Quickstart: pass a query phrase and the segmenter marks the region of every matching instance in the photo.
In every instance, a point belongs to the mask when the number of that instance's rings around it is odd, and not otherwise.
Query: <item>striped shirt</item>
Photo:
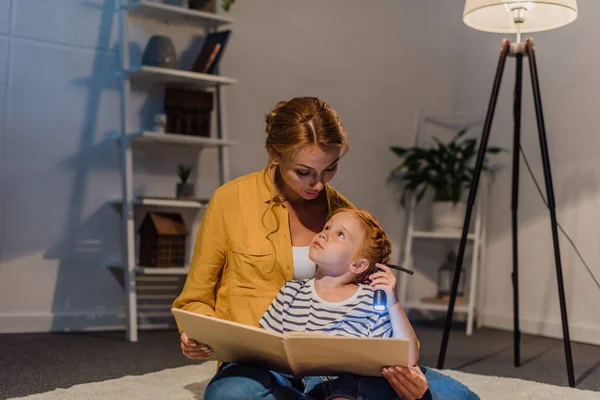
[[[288,281],[281,289],[260,321],[260,325],[267,330],[282,333],[293,331],[318,332],[327,334],[351,337],[392,337],[392,326],[387,311],[378,312],[373,309],[373,297],[374,291],[370,286],[361,284],[355,294],[342,302],[329,302],[320,298],[315,290],[314,279]]]

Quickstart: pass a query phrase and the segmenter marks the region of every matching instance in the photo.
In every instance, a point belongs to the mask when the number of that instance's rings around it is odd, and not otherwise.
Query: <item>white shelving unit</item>
[[[135,68],[124,70],[124,74],[128,79],[139,80],[160,84],[184,87],[192,89],[199,89],[210,88],[219,85],[230,85],[238,83],[235,79],[220,76],[168,68],[145,66],[140,66]]]
[[[123,10],[128,11],[130,15],[142,16],[159,20],[172,24],[181,24],[183,23],[196,25],[201,28],[210,28],[215,29],[222,25],[228,25],[234,23],[233,19],[217,14],[201,11],[183,8],[176,6],[160,3],[155,0],[133,0],[128,2],[122,1],[121,5]]]
[[[155,275],[159,276],[166,275],[186,275],[189,271],[189,266],[184,267],[164,268],[154,268],[139,266],[135,266],[134,269],[135,273],[145,275]],[[121,269],[123,268],[119,265],[115,266],[109,266],[112,268]]]
[[[157,133],[159,132],[140,131],[117,137],[118,140],[122,140],[134,143],[147,143],[168,144],[181,145],[189,147],[207,148],[237,145],[237,142],[233,141],[215,138],[197,137],[184,135]]]
[[[147,322],[137,320],[143,317],[170,317],[169,309],[163,309],[174,300],[173,291],[178,281],[187,275],[190,266],[174,268],[148,268],[136,264],[134,214],[148,207],[175,210],[199,210],[206,207],[206,203],[195,200],[160,198],[142,198],[134,196],[133,154],[135,145],[159,145],[182,146],[199,150],[206,148],[217,148],[219,153],[219,175],[221,185],[229,179],[227,147],[237,143],[226,139],[226,126],[223,93],[222,87],[238,83],[235,79],[221,76],[174,69],[145,66],[132,67],[130,62],[129,45],[129,34],[130,16],[145,18],[161,21],[171,25],[185,25],[194,30],[201,29],[208,33],[216,31],[219,27],[233,23],[233,19],[214,13],[198,11],[147,0],[117,0],[117,10],[119,22],[119,42],[121,63],[119,72],[121,87],[121,134],[115,138],[120,146],[121,158],[122,198],[110,201],[122,214],[122,232],[121,261],[118,266],[112,265],[108,267],[123,270],[126,313],[127,340],[137,342],[139,327],[148,326]],[[215,134],[209,138],[135,130],[129,125],[131,85],[133,80],[166,86],[174,86],[213,91],[215,95]],[[138,299],[161,302],[163,308],[158,310],[154,304],[142,304],[138,313]],[[140,282],[145,282],[146,286],[139,286]],[[220,2],[215,2],[216,9]]]
[[[194,209],[199,209],[206,208],[207,204],[203,202],[194,200],[181,199],[153,198],[135,198],[132,202],[134,206],[158,207],[171,208]],[[114,206],[122,207],[123,199],[115,199],[110,201]]]
[[[472,335],[474,319],[477,310],[476,305],[478,276],[481,260],[485,259],[484,255],[486,236],[486,210],[488,185],[481,184],[478,192],[474,214],[474,227],[467,237],[467,250],[471,250],[471,264],[470,269],[463,263],[462,277],[468,268],[469,273],[466,291],[466,304],[455,304],[454,312],[467,315],[466,334]],[[449,241],[458,248],[461,237],[461,232],[442,232],[417,230],[415,226],[415,219],[416,207],[415,202],[413,198],[407,210],[407,227],[402,262],[404,266],[414,270],[419,270],[419,265],[415,265],[413,250],[415,240],[426,241]],[[457,130],[479,126],[485,121],[472,116],[448,115],[428,115],[420,112],[417,128],[416,145],[422,145],[425,127],[427,123],[441,128]],[[411,278],[402,274],[398,291],[400,299],[406,312],[412,309],[423,311],[447,312],[449,305],[442,303],[425,302],[420,299],[408,299],[408,285]]]

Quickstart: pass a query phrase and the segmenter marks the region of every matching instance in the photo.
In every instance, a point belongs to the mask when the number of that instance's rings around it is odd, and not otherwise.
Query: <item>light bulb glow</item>
[[[512,13],[514,23],[517,24],[524,23],[526,15],[533,7],[534,3],[530,1],[518,1],[514,2],[508,2],[504,4],[506,10]]]
[[[523,8],[528,12],[532,10],[534,6],[534,2],[528,1],[514,1],[510,2],[506,2],[504,5],[506,10],[510,12],[511,12],[517,9],[523,9]]]

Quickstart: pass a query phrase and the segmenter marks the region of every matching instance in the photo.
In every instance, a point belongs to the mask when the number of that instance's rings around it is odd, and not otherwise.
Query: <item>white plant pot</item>
[[[455,203],[451,202],[432,202],[432,222],[434,231],[445,232],[461,232],[463,227],[466,210],[466,204],[462,202]]]

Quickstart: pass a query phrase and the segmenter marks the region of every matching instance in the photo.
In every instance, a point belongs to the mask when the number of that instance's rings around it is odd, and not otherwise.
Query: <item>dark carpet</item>
[[[140,331],[138,343],[128,343],[123,332],[77,333],[0,334],[0,399],[24,396],[72,386],[78,384],[100,381],[131,375],[139,375],[195,363],[182,356],[179,349],[178,334],[175,330]],[[484,328],[476,331],[468,338],[459,324],[451,334],[445,367],[471,373],[512,377],[558,385],[567,386],[567,377],[563,343],[559,340],[523,335],[522,341],[521,368],[513,367],[512,332]],[[600,391],[600,347],[572,342],[577,389]],[[440,324],[435,322],[414,324],[421,344],[421,365],[436,367],[442,331]]]

